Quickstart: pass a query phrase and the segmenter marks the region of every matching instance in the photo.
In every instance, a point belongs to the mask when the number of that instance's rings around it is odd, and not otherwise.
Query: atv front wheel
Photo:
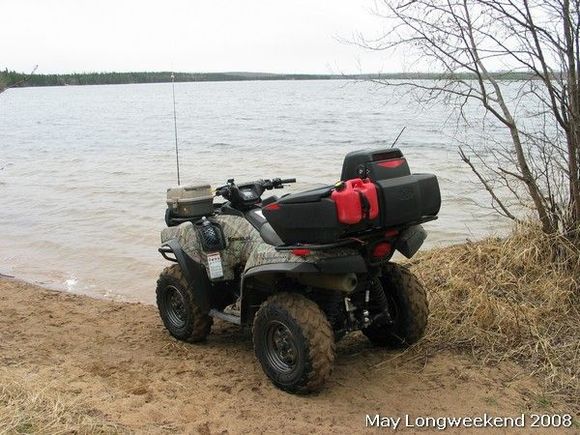
[[[372,343],[382,346],[399,347],[406,347],[418,341],[423,335],[427,324],[428,312],[428,304],[424,287],[416,277],[407,267],[390,263],[384,267],[381,281],[385,294],[393,323],[389,323],[378,326],[372,324],[362,331]]]
[[[157,295],[157,304],[160,316],[166,328],[172,336],[180,340],[190,342],[198,342],[204,340],[210,332],[212,321],[211,317],[201,311],[199,307],[195,302],[192,289],[183,275],[180,266],[176,264],[164,269],[157,282],[156,297]]]
[[[255,353],[265,373],[277,387],[292,393],[306,393],[318,390],[322,387],[332,371],[335,354],[334,334],[326,316],[316,303],[299,294],[281,293],[270,297],[262,304],[255,317],[253,324],[253,340]]]

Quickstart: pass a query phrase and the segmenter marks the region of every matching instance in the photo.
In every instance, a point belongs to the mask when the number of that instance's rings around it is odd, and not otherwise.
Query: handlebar
[[[297,178],[292,178],[282,179],[278,177],[271,179],[261,179],[253,182],[245,183],[238,185],[235,184],[234,179],[227,180],[227,184],[217,188],[215,191],[216,196],[221,196],[228,197],[232,191],[237,191],[241,188],[248,187],[256,187],[261,190],[260,195],[266,190],[279,189],[285,187],[282,185],[286,184],[295,183]]]
[[[226,185],[220,187],[215,190],[215,195],[220,196],[229,201],[233,207],[242,210],[246,210],[259,203],[262,195],[266,190],[279,189],[283,188],[284,184],[295,183],[297,179],[293,178],[284,179],[278,178],[272,179],[262,179],[252,182],[244,183],[237,185],[233,179],[228,179]]]
[[[273,188],[283,188],[283,184],[287,184],[294,183],[296,182],[296,178],[280,179],[282,178],[275,178],[271,180],[263,180],[263,186],[264,188],[269,190]]]

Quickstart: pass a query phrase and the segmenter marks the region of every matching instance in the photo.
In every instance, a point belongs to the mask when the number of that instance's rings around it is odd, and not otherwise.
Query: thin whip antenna
[[[406,126],[404,126],[398,135],[393,143],[392,142],[391,148],[393,148],[398,141],[402,134],[406,128]]]
[[[176,161],[177,171],[177,175],[178,187],[180,184],[180,167],[179,160],[178,137],[177,128],[176,111],[175,88],[174,83],[175,85],[175,76],[173,72],[171,75],[172,85],[173,105],[174,125],[175,139]]]

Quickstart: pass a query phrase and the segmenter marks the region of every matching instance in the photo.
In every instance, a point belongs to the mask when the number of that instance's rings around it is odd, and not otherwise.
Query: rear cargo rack
[[[351,238],[332,243],[324,244],[307,244],[309,243],[277,246],[275,249],[278,251],[287,251],[297,249],[322,250],[329,249],[347,246],[354,243],[358,243],[365,244],[362,240]]]
[[[376,234],[387,230],[383,228],[374,228],[371,232],[367,232],[356,235],[352,235],[347,238],[339,240],[335,242],[322,244],[316,244],[302,243],[283,245],[274,248],[278,251],[290,251],[295,249],[324,250],[348,246],[357,243],[364,246],[368,243],[363,239],[367,236]],[[420,219],[403,225],[394,226],[389,228],[390,229],[400,230],[431,221],[437,220],[439,216],[425,216]]]

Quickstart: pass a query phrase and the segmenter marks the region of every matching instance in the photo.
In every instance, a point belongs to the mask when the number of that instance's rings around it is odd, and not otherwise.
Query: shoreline
[[[113,292],[104,288],[93,288],[89,292],[86,286],[81,288],[77,291],[68,288],[66,282],[56,281],[52,283],[44,280],[50,278],[46,275],[27,278],[27,276],[6,274],[0,272],[0,279],[13,280],[44,289],[49,291],[60,292],[71,295],[84,296],[94,299],[124,303],[136,303],[151,306],[155,306],[154,294],[155,292],[155,280],[151,281],[151,300],[148,301],[143,298],[139,299],[138,296],[128,297],[124,295]],[[429,254],[448,249],[468,243],[474,243],[467,238],[466,241],[430,247],[420,251],[413,259],[407,259],[397,252],[394,257],[394,262],[401,264],[412,265],[423,256]],[[169,263],[161,263],[158,273]],[[486,237],[498,237],[496,233]]]
[[[28,279],[24,277],[0,273],[0,281],[12,281],[41,289],[48,292],[60,293],[71,296],[84,297],[98,301],[108,301],[117,303],[136,304],[140,304],[146,306],[155,306],[154,302],[148,302],[143,300],[133,299],[128,299],[119,294],[104,293],[76,291],[69,290],[66,286],[66,284],[51,284],[33,279]]]
[[[129,298],[121,294],[113,292],[104,288],[94,288],[90,291],[82,291],[84,287],[76,291],[67,288],[66,282],[56,281],[51,283],[43,279],[49,279],[48,275],[36,276],[28,278],[26,276],[6,274],[0,272],[0,279],[13,280],[41,288],[49,291],[60,292],[67,294],[87,297],[98,300],[108,300],[116,302],[136,303],[151,306],[155,306],[154,296],[155,288],[155,280],[151,282],[151,290],[152,298],[149,302],[144,299],[138,299],[137,296]],[[472,240],[466,237],[466,241],[433,246],[420,250],[416,256],[411,259],[404,258],[400,253],[396,252],[393,258],[393,262],[410,266],[420,261],[423,256],[440,252],[469,243],[476,243],[482,240],[492,237],[502,237],[498,234],[494,233],[481,238],[483,239]],[[169,263],[161,263],[158,273]]]

